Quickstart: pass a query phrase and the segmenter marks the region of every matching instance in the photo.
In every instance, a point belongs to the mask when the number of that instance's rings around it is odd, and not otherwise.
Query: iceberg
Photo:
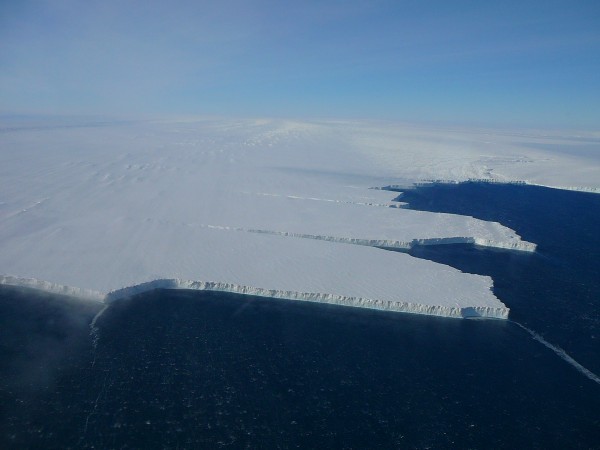
[[[436,143],[446,132],[399,129],[356,122],[298,122],[279,120],[218,120],[198,119],[60,127],[13,127],[0,130],[0,283],[26,286],[106,302],[152,289],[173,288],[227,291],[283,299],[320,302],[393,311],[455,317],[508,318],[508,309],[493,295],[491,278],[464,273],[446,266],[382,248],[407,249],[415,246],[464,243],[517,251],[535,251],[535,246],[501,224],[458,215],[414,211],[397,207],[396,194],[380,189],[389,185],[409,187],[429,178],[459,180],[484,176],[496,181],[520,181],[513,166],[522,162],[542,169],[547,160],[531,156],[483,158],[479,150],[461,151],[449,159]],[[449,151],[455,151],[456,139],[447,139]],[[513,151],[506,136],[498,140]],[[582,188],[595,189],[585,178]],[[560,183],[571,186],[574,181],[561,178]],[[542,176],[530,182],[547,182]]]

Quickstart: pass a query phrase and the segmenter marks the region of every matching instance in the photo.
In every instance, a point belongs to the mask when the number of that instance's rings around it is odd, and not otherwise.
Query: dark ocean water
[[[534,254],[484,249],[468,245],[422,247],[411,250],[411,255],[453,266],[465,272],[490,275],[494,281],[494,292],[511,310],[510,318],[534,330],[551,342],[558,345],[593,372],[600,375],[600,195],[596,194],[566,191],[535,186],[476,183],[467,183],[426,186],[404,192],[399,198],[413,209],[468,215],[485,220],[497,221],[515,230],[523,239],[539,244]]]
[[[600,387],[510,321],[460,320],[398,314],[219,293],[179,291],[157,291],[113,303],[96,321],[98,339],[94,347],[88,324],[101,307],[17,288],[0,287],[0,448],[541,448],[600,448]],[[529,221],[546,220],[531,227],[538,230],[555,229],[570,249],[567,253],[525,232],[520,223],[507,223],[526,239],[540,244],[539,254],[525,255],[514,252],[494,252],[459,246],[417,249],[418,255],[502,278],[495,293],[512,308],[511,317],[559,345],[589,369],[598,368],[598,287],[593,267],[578,267],[597,263],[598,241],[577,222],[597,222],[598,210],[581,212],[578,220],[572,214],[548,213],[552,221],[525,205],[516,215],[532,212]],[[414,190],[429,208],[444,208],[446,204],[432,205],[427,195],[459,204],[463,195],[472,196],[469,215],[480,203],[488,209],[493,197],[476,195],[496,186],[460,186],[429,188]],[[589,208],[598,208],[597,200],[572,192],[565,202],[561,191],[550,190],[541,209],[555,210],[557,205],[576,205],[580,198]],[[526,186],[507,186],[504,194],[514,197],[494,209],[513,208],[518,193],[524,202],[540,201]],[[551,274],[560,281],[537,279]],[[565,227],[561,218],[573,223]]]

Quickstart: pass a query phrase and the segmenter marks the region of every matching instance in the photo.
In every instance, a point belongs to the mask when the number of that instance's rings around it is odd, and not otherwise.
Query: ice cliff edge
[[[67,286],[29,278],[22,278],[11,276],[0,276],[0,284],[7,285],[25,287],[51,293],[70,296],[109,304],[115,301],[158,289],[176,289],[224,292],[278,299],[313,302],[394,312],[428,315],[453,318],[470,318],[475,317],[501,319],[508,319],[510,309],[506,307],[480,306],[469,306],[463,307],[457,306],[429,305],[400,301],[390,301],[322,293],[314,293],[269,289],[220,282],[196,281],[177,279],[159,279],[115,290],[105,294],[96,291]]]

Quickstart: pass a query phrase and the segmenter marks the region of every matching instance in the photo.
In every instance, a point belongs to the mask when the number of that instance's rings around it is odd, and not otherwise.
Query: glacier
[[[498,223],[483,221],[471,217],[408,210],[392,200],[398,194],[380,189],[385,186],[408,187],[432,179],[454,182],[472,179],[566,186],[597,192],[598,162],[585,159],[590,152],[559,154],[551,144],[588,145],[595,137],[527,133],[437,129],[385,123],[336,121],[190,119],[54,126],[39,125],[0,127],[0,282],[106,302],[156,288],[211,290],[440,316],[507,318],[510,311],[493,295],[491,279],[381,248],[406,249],[414,246],[465,243],[517,251],[535,251],[535,243],[523,241],[516,232]]]

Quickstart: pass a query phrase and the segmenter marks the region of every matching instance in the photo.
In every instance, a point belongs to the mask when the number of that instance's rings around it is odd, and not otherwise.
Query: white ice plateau
[[[377,247],[405,249],[415,245],[463,243],[521,251],[533,251],[536,247],[503,225],[463,216],[415,211],[397,207],[396,193],[374,188],[392,185],[407,187],[431,179],[453,182],[474,179],[502,182],[513,181],[598,192],[600,177],[597,152],[600,136],[428,128],[388,123],[323,121],[182,119],[178,120],[91,124],[24,124],[0,126],[0,283],[25,286],[106,302],[155,288],[178,288],[222,291],[440,316],[508,318],[508,309],[492,293],[492,279]]]

